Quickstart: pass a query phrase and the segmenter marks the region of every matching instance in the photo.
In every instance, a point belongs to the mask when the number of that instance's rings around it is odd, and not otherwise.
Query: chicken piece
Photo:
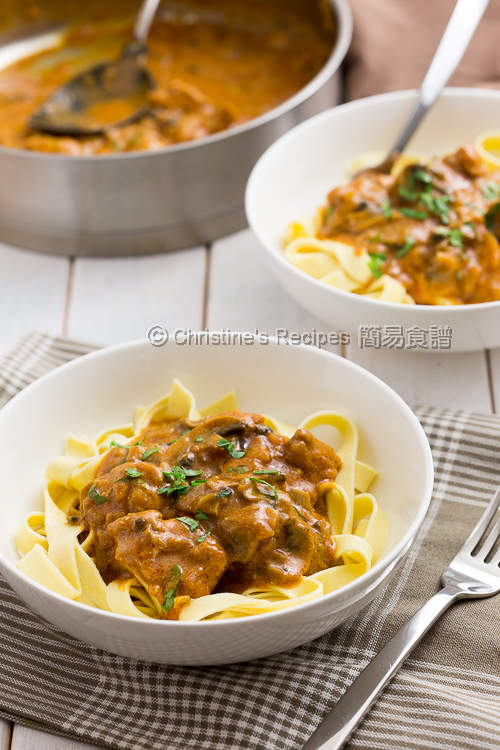
[[[327,480],[334,481],[341,466],[341,460],[332,447],[319,440],[310,432],[299,428],[285,446],[284,451],[284,457],[287,462],[301,470],[307,479],[315,483]]]
[[[169,592],[172,600],[174,595],[197,598],[211,593],[228,565],[225,551],[212,535],[205,536],[204,530],[193,519],[192,528],[175,518],[165,520],[159,511],[149,510],[124,516],[111,523],[108,527],[108,531],[115,544],[115,557],[122,570],[128,572],[144,585],[150,594],[166,609],[166,596]]]

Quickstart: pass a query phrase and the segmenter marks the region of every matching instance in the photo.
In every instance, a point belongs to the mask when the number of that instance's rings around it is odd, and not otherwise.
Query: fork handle
[[[361,673],[347,690],[304,746],[303,750],[337,750],[343,746],[373,704],[388,682],[399,669],[403,662],[432,626],[453,602],[460,597],[460,592],[454,585],[444,587],[425,604],[395,635]]]

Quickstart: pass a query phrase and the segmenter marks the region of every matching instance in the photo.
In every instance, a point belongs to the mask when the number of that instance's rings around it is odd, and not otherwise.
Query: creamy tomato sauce
[[[103,457],[93,482],[82,491],[80,505],[84,525],[93,538],[93,547],[89,550],[106,582],[125,576],[136,578],[161,605],[164,618],[177,618],[180,610],[190,599],[221,591],[242,592],[250,586],[294,586],[304,576],[336,565],[336,550],[321,488],[324,483],[334,481],[341,466],[341,460],[330,446],[317,439],[309,431],[298,429],[290,439],[271,431],[261,415],[231,412],[193,422],[183,419],[171,419],[148,426],[133,444],[117,445]],[[74,517],[71,522],[81,523],[80,517]]]
[[[370,267],[375,277],[385,273],[400,281],[417,304],[466,304],[500,300],[500,173],[491,175],[473,146],[464,146],[444,158],[436,157],[427,164],[410,164],[397,176],[366,171],[347,183],[332,190],[322,211],[322,221],[318,236],[346,242],[370,253]]]

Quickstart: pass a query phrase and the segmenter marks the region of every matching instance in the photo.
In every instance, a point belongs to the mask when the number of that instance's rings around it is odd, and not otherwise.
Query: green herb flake
[[[454,201],[454,197],[449,195],[442,195],[434,196],[423,192],[420,197],[422,202],[431,213],[439,216],[443,224],[449,224],[449,204]]]
[[[330,219],[334,212],[334,206],[330,204],[326,207],[325,214],[325,219],[328,220]]]
[[[130,467],[125,470],[125,473],[126,477],[132,479],[137,478],[142,476],[142,472],[137,469],[134,467]]]
[[[401,197],[411,202],[417,201],[418,197],[418,193],[415,192],[403,185],[398,186],[398,192]]]
[[[95,482],[90,488],[88,494],[95,504],[99,505],[105,502],[107,502],[108,498],[100,494],[97,489],[97,485]]]
[[[463,241],[464,239],[464,235],[460,229],[454,229],[446,227],[437,227],[433,233],[447,238],[450,244],[451,245],[458,248],[463,249],[464,245]]]
[[[197,510],[195,514],[195,517],[200,520],[209,520],[209,518],[203,511],[199,510]]]
[[[417,220],[424,220],[428,218],[428,212],[410,208],[403,207],[399,209],[401,213],[408,218],[411,218]]]
[[[396,252],[396,256],[399,258],[406,256],[411,250],[415,246],[415,242],[414,238],[410,236],[405,236],[405,243],[400,250]]]
[[[211,532],[207,532],[205,533],[197,539],[197,544],[201,544],[201,543],[205,542],[210,533]]]
[[[493,181],[489,181],[482,189],[482,193],[484,198],[488,200],[494,200],[500,198],[500,184]]]
[[[246,454],[245,450],[237,450],[233,443],[224,438],[220,438],[216,446],[226,449],[229,454],[232,458],[237,459],[242,458]]]
[[[261,494],[265,495],[268,497],[273,497],[277,502],[278,496],[276,488],[268,482],[262,479],[255,477],[250,477],[250,480],[255,483],[257,488]],[[264,489],[259,485],[263,485],[265,489]],[[271,492],[268,492],[270,488]]]
[[[380,278],[383,274],[383,263],[387,260],[387,256],[383,253],[369,252],[370,260],[369,258],[368,265],[370,270],[372,274],[375,278]]]
[[[114,440],[113,439],[110,443],[110,447],[113,447],[111,448],[117,447],[128,450],[130,446],[120,443]]]
[[[257,470],[253,471],[253,476],[264,475],[276,475],[280,473],[278,470]]]
[[[207,480],[206,479],[202,479],[200,480],[195,480],[191,482],[191,487],[196,487],[205,483],[206,483]]]
[[[203,471],[199,470],[189,469],[184,469],[184,476],[187,477],[196,477],[201,475]]]
[[[232,493],[232,489],[228,487],[223,487],[216,495],[217,498],[221,498],[230,496]]]
[[[204,441],[205,439],[205,438],[201,436],[196,438],[195,438],[194,442],[195,442],[199,443]]]
[[[385,219],[388,220],[392,218],[392,209],[389,200],[384,200],[381,205],[381,209]]]
[[[145,451],[142,455],[142,461],[146,461],[149,457],[158,452],[158,448],[154,447]]]
[[[166,591],[164,597],[164,602],[162,606],[162,610],[167,613],[171,610],[174,604],[175,598],[181,578],[181,572],[179,567],[176,563],[172,569],[171,574],[172,582],[170,586]]]
[[[494,229],[495,219],[500,207],[500,203],[498,202],[493,205],[485,215],[484,217],[486,226],[490,231]]]
[[[145,439],[145,437],[144,437],[139,441],[136,442],[132,445],[136,446],[139,446],[143,444]]]
[[[419,181],[431,187],[433,183],[432,177],[424,169],[418,168],[412,172],[414,179]]]
[[[193,532],[199,527],[199,521],[186,516],[182,516],[184,517],[177,517],[176,520],[177,520],[186,526],[187,526],[190,531]]]
[[[371,237],[369,239],[370,242],[375,243],[381,242],[381,235],[379,231],[378,233],[377,233]]]
[[[183,437],[188,434],[191,430],[193,428],[189,428],[185,429],[181,434],[181,437]]]

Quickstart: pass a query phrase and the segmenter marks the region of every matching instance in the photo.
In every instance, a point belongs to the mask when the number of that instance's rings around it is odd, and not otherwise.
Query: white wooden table
[[[169,328],[259,330],[273,333],[279,327],[294,331],[329,330],[326,326],[301,309],[280,287],[265,266],[262,252],[250,231],[244,231],[206,247],[200,247],[160,256],[120,259],[70,259],[40,255],[0,245],[0,353],[12,346],[19,337],[32,330],[47,331],[102,345],[143,337],[148,327],[157,322]],[[420,403],[487,412],[495,411],[495,404],[500,405],[500,350],[461,354],[363,349],[352,343],[339,353],[369,369],[391,385],[410,405]],[[94,746],[73,742],[0,721],[0,750],[92,750]]]

